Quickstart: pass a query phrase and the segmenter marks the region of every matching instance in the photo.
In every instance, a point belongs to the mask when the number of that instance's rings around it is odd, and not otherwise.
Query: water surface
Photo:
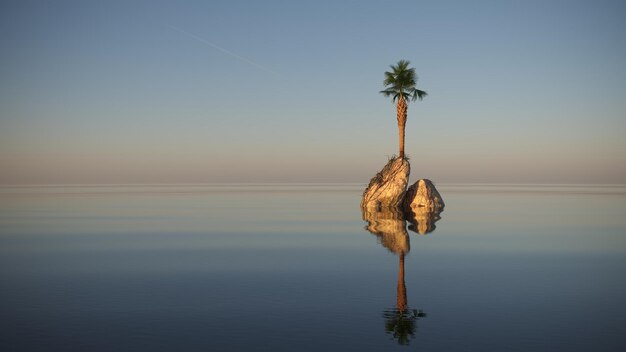
[[[153,351],[318,350],[525,351],[622,351],[626,346],[626,186],[538,185],[437,185],[447,205],[423,235],[411,222],[377,224],[374,232],[358,207],[363,185],[330,184],[202,185],[0,187],[0,351]],[[391,229],[400,235],[390,239],[380,233]]]

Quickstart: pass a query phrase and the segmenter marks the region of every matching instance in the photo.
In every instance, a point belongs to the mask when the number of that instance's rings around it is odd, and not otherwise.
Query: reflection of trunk
[[[404,158],[405,154],[404,152],[405,128],[408,107],[404,98],[404,97],[400,96],[397,103],[397,120],[399,132],[399,158]]]
[[[407,302],[406,289],[404,277],[404,252],[399,255],[400,260],[399,265],[398,281],[397,288],[397,309],[400,311],[406,311],[407,307]]]

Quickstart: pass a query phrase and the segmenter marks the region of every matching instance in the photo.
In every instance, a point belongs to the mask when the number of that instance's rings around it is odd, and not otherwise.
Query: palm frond
[[[393,90],[389,89],[385,89],[379,92],[387,97],[395,94],[397,93]]]
[[[421,101],[426,95],[427,97],[427,92],[422,90],[416,89],[414,89],[411,95],[412,95],[412,100],[414,101],[418,99]]]

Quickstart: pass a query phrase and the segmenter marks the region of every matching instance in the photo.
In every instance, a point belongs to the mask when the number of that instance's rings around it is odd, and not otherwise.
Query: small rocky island
[[[410,164],[408,159],[396,157],[389,160],[382,170],[372,178],[362,196],[361,205],[364,220],[371,224],[374,221],[383,219],[406,220],[412,224],[408,228],[421,234],[431,232],[434,228],[434,222],[438,220],[439,216],[445,205],[444,201],[433,183],[427,179],[420,179],[407,188],[410,172]]]
[[[445,205],[441,196],[431,181],[427,179],[420,179],[407,188],[410,172],[410,164],[408,160],[404,158],[395,157],[390,160],[377,175],[371,179],[363,194],[361,206],[364,210],[371,211],[382,211],[382,209],[399,209],[403,211],[413,211],[417,208],[423,208],[428,211],[441,211]]]
[[[428,94],[424,91],[416,88],[417,77],[414,68],[409,68],[409,61],[401,60],[395,65],[390,65],[391,70],[385,72],[384,86],[387,88],[379,93],[392,98],[396,104],[398,128],[399,134],[399,156],[391,158],[385,166],[370,181],[363,194],[361,205],[364,219],[372,226],[372,222],[376,223],[381,220],[390,218],[388,214],[393,214],[392,218],[399,220],[408,220],[413,226],[408,228],[422,234],[432,231],[434,227],[434,222],[439,219],[439,214],[443,209],[445,205],[441,196],[432,181],[425,179],[419,179],[414,184],[407,188],[411,168],[409,162],[404,153],[405,129],[409,101],[421,100]]]

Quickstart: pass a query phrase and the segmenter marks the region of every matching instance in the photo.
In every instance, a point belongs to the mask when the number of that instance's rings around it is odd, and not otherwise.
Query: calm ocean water
[[[398,219],[364,222],[359,205],[363,185],[327,184],[251,185],[0,187],[0,351],[382,351],[395,350],[452,351],[626,351],[626,186],[528,185],[438,185],[447,207],[438,216],[407,223]]]

